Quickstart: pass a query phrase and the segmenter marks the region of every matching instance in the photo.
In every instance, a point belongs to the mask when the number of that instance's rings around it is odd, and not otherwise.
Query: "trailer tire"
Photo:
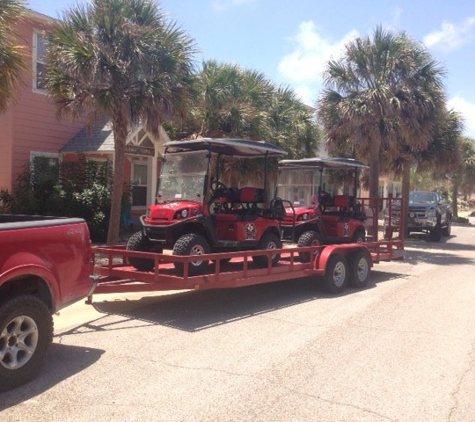
[[[31,380],[36,377],[45,359],[49,346],[52,342],[53,336],[53,318],[46,304],[35,296],[29,295],[22,295],[6,302],[0,306],[0,391],[6,391],[19,386]]]
[[[176,242],[173,249],[173,255],[201,255],[210,253],[210,247],[206,239],[201,235],[194,233],[187,233],[189,234],[182,235]],[[209,265],[209,260],[200,260],[198,261],[191,261],[188,265],[188,275],[194,275],[201,274]],[[184,270],[184,263],[180,262],[174,262],[174,265],[177,271],[183,274]]]
[[[362,288],[366,286],[368,282],[370,273],[371,265],[371,259],[369,255],[364,251],[358,251],[352,255],[350,260],[349,267],[350,275],[349,279],[349,283],[352,287],[357,288]]]
[[[344,256],[335,252],[330,258],[327,263],[326,268],[325,274],[323,278],[324,285],[327,291],[333,294],[337,294],[342,292],[345,288],[348,282],[348,267],[347,262]]]
[[[152,250],[152,242],[144,235],[142,231],[138,231],[129,238],[126,248],[128,250],[137,251],[148,252]],[[140,271],[152,271],[154,268],[154,261],[150,259],[141,258],[133,257],[129,257],[128,260],[131,265],[135,268]]]
[[[264,234],[260,240],[257,249],[281,249],[282,245],[281,239],[276,235],[270,232]],[[268,255],[261,255],[259,256],[253,256],[252,258],[255,265],[260,268],[266,268],[268,265]],[[280,254],[275,253],[271,257],[271,266],[276,266],[280,258]]]
[[[299,238],[297,244],[299,247],[310,246],[318,246],[323,245],[323,241],[322,236],[317,232],[312,230],[304,232]],[[301,262],[310,262],[311,259],[310,252],[300,252],[299,255]],[[313,254],[312,260],[318,256],[319,251],[317,249]]]

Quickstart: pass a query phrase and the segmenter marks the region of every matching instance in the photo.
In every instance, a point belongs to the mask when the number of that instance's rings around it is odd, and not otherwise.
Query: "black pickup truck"
[[[451,231],[452,213],[450,205],[441,195],[436,192],[430,191],[412,191],[409,195],[409,200],[407,220],[407,234],[413,232],[428,233],[431,241],[439,242],[443,236],[450,236]],[[392,210],[392,226],[399,222],[400,211],[399,207],[395,206]],[[387,220],[387,215],[384,219]]]

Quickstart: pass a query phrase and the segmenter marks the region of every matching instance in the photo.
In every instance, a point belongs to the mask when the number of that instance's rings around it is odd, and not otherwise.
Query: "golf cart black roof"
[[[172,141],[165,143],[166,152],[177,152],[188,151],[209,150],[218,154],[231,155],[239,157],[249,157],[270,156],[284,156],[288,153],[278,146],[274,144],[264,141],[254,141],[236,138],[200,138],[190,140]]]
[[[307,158],[295,160],[283,160],[279,162],[279,168],[302,168],[309,169],[316,168],[349,169],[358,169],[356,168],[365,169],[370,167],[361,162],[357,160],[349,158],[331,157],[323,158],[317,157],[312,158]]]

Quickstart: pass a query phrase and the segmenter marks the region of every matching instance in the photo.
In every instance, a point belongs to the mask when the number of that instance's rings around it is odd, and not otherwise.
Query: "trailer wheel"
[[[173,255],[202,255],[210,252],[210,247],[206,239],[201,235],[194,233],[187,233],[189,234],[182,235],[176,242],[173,249]],[[194,275],[202,273],[204,269],[209,265],[209,260],[203,260],[191,261],[188,265],[188,275]],[[182,274],[184,270],[184,263],[180,262],[175,262],[174,265],[177,270]]]
[[[350,275],[349,280],[349,284],[353,287],[358,288],[362,288],[366,286],[368,282],[370,273],[371,265],[371,259],[365,251],[358,251],[352,255],[349,265]]]
[[[37,375],[44,361],[49,346],[53,338],[53,321],[52,316],[46,304],[36,297],[29,295],[22,295],[4,303],[0,308],[0,391],[5,391],[14,388],[31,380]]]
[[[314,231],[306,231],[299,237],[298,242],[298,247],[309,246],[319,246],[323,244],[322,236],[318,232]],[[301,262],[308,262],[311,261],[310,252],[300,252],[299,255]],[[312,255],[312,259],[315,259],[319,252],[317,249]]]
[[[126,248],[127,250],[147,252],[151,251],[152,247],[152,242],[144,235],[142,231],[138,231],[129,238]],[[133,257],[129,257],[128,260],[131,265],[135,268],[140,271],[152,271],[154,268],[154,261],[150,259],[141,258]]]
[[[323,279],[326,290],[331,293],[336,294],[342,292],[345,288],[347,284],[348,280],[348,266],[345,257],[340,254],[333,254],[330,258],[327,264],[325,274]]]
[[[257,249],[278,249],[282,247],[282,243],[280,238],[276,235],[269,232],[264,234],[260,240]],[[252,258],[255,265],[260,268],[264,268],[268,266],[268,255],[261,255],[259,256],[253,256]],[[271,266],[276,266],[280,258],[280,254],[275,253],[271,255]]]

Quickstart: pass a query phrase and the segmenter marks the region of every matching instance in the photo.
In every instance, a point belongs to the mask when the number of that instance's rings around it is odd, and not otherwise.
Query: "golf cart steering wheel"
[[[211,183],[210,187],[213,194],[217,191],[220,190],[224,190],[222,191],[228,190],[227,186],[225,185],[221,182],[217,180],[213,180]]]

